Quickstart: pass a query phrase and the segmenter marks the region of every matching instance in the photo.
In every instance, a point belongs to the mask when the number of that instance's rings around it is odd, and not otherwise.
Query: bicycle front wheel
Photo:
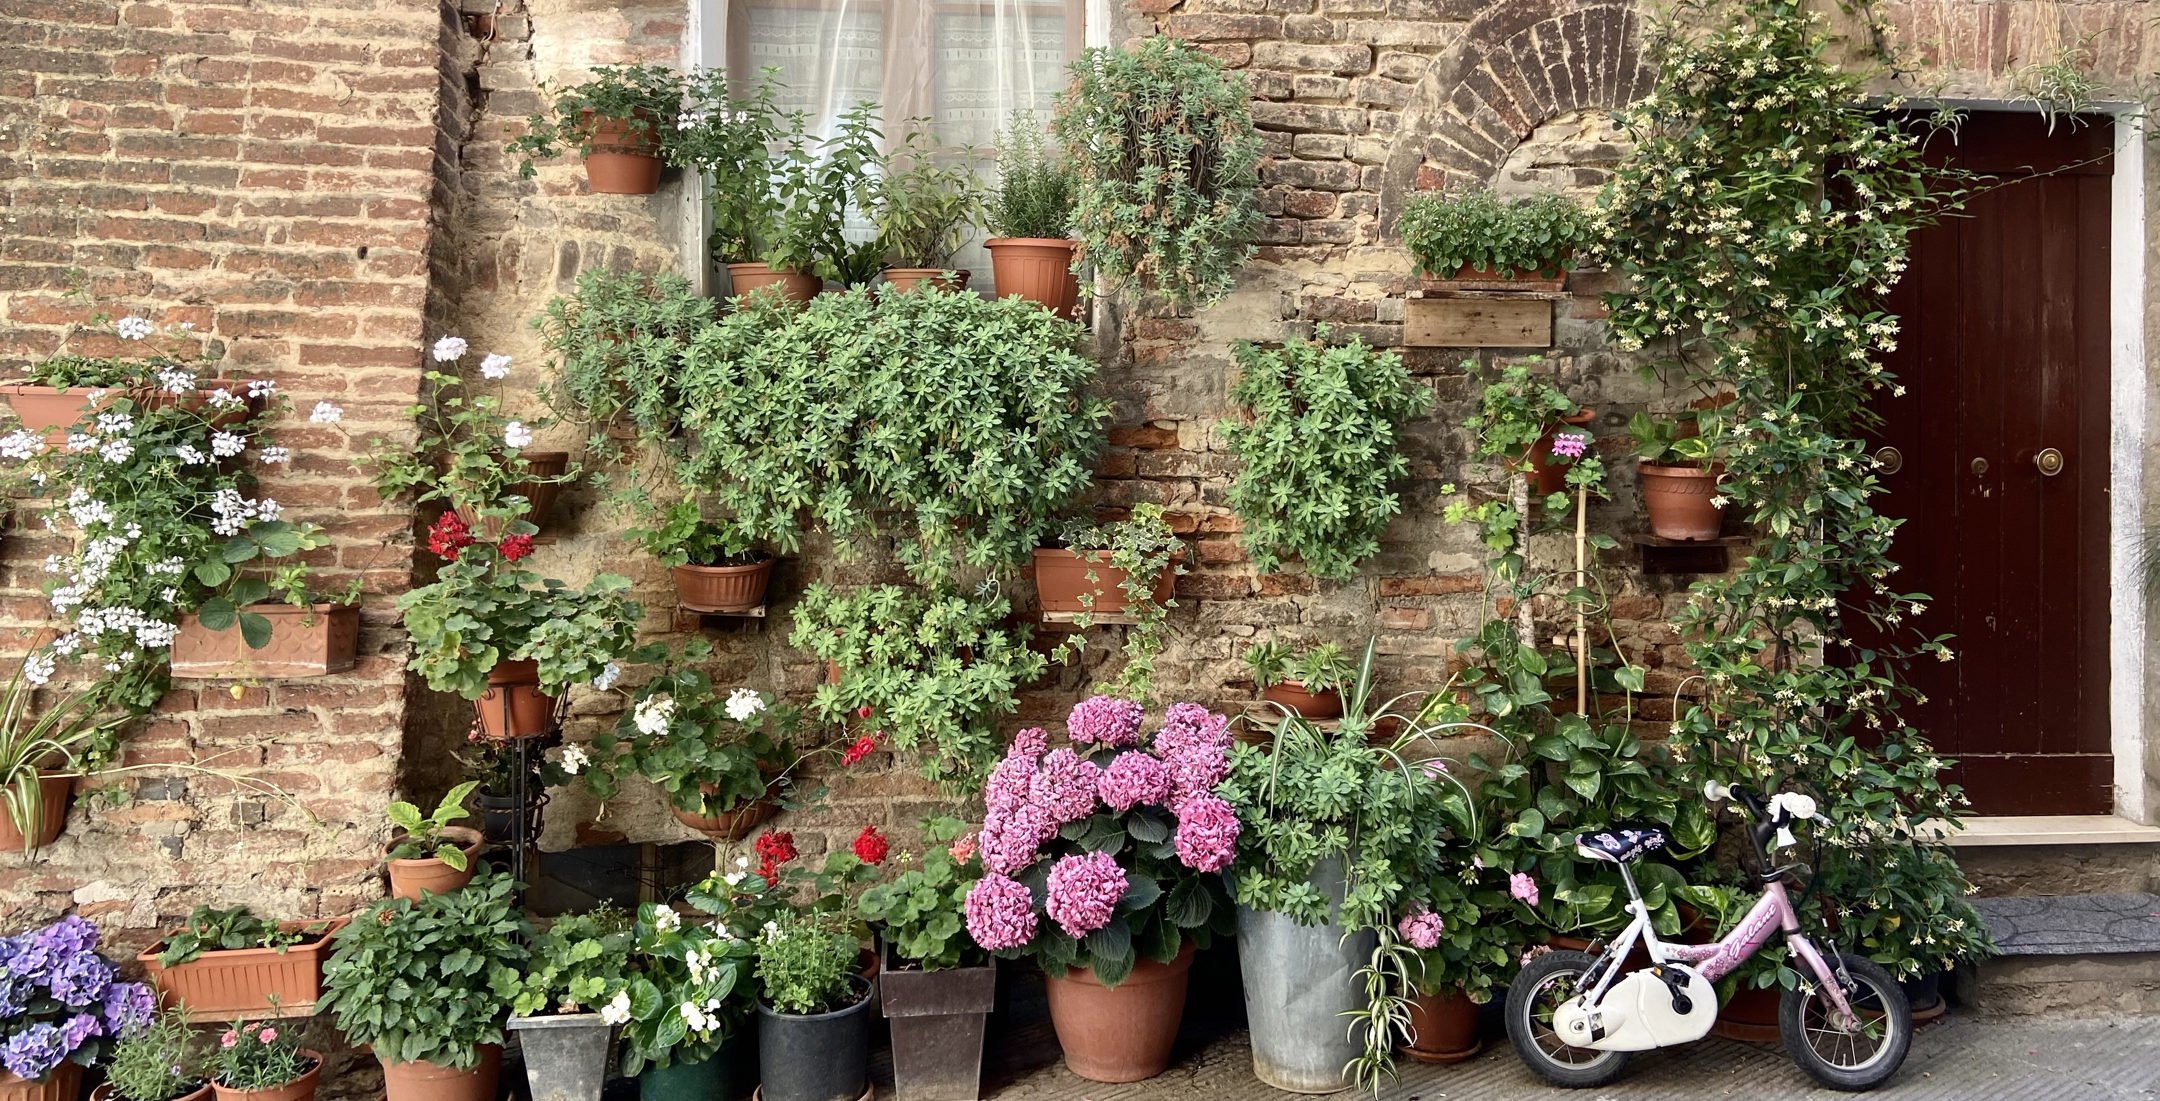
[[[1869,1091],[1889,1079],[1899,1069],[1909,1049],[1913,1029],[1909,1005],[1901,987],[1881,966],[1854,954],[1840,957],[1853,985],[1843,993],[1856,1019],[1851,1028],[1842,1020],[1823,989],[1809,981],[1800,989],[1784,991],[1780,1007],[1780,1029],[1784,1047],[1797,1064],[1823,1086],[1846,1091]]]

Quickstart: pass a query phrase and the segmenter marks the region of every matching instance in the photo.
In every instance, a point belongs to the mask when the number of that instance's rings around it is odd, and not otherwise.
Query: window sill
[[[1936,827],[1945,843],[1958,848],[2134,844],[2160,844],[2160,826],[2143,825],[2115,815],[2062,815],[2056,816],[1969,817],[1961,830],[1952,831]]]

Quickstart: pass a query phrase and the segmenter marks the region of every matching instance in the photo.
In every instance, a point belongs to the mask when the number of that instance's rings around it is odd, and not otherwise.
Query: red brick
[[[1437,575],[1384,577],[1379,580],[1379,596],[1384,597],[1412,597],[1450,595],[1483,592],[1484,579],[1475,573]]]

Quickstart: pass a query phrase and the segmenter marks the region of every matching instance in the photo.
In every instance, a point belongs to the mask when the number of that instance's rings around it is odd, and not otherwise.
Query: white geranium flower
[[[188,444],[181,444],[176,447],[176,454],[185,465],[200,465],[209,461],[209,456],[200,450]]]
[[[599,1013],[604,1023],[611,1026],[623,1025],[631,1018],[630,1000],[627,991],[618,991],[614,998],[600,1009]]]
[[[672,931],[680,928],[682,923],[681,915],[671,908],[662,907],[656,909],[654,917],[655,928],[662,931]]]
[[[589,686],[598,691],[607,691],[619,680],[622,670],[616,662],[607,662],[601,673],[589,682]]]
[[[462,338],[454,336],[444,336],[432,346],[432,357],[439,362],[452,362],[461,358],[468,350],[468,342]]]
[[[513,449],[519,449],[530,445],[534,438],[530,430],[520,421],[513,420],[506,424],[503,434],[503,439],[506,446]]]
[[[210,443],[213,455],[223,458],[240,454],[246,448],[246,441],[243,436],[229,431],[220,430],[213,433]]]
[[[730,888],[736,887],[747,877],[748,873],[740,870],[724,874],[721,879]]]
[[[318,401],[312,411],[309,418],[312,423],[326,424],[339,422],[342,417],[342,408],[330,401]]]
[[[216,388],[208,395],[208,402],[214,409],[227,409],[237,407],[245,404],[245,399],[238,396],[226,388]]]
[[[41,686],[49,682],[57,668],[57,659],[49,652],[40,651],[29,655],[24,658],[22,666],[24,678],[31,684]]]
[[[250,398],[267,398],[275,394],[276,384],[274,380],[260,379],[248,381],[247,392]]]
[[[641,733],[656,737],[665,733],[672,720],[676,705],[671,696],[663,694],[647,698],[639,702],[633,712],[633,723]]]
[[[0,457],[15,461],[27,460],[45,450],[46,446],[41,436],[22,429],[17,429],[0,438]]]
[[[488,355],[481,361],[480,370],[485,378],[492,380],[500,380],[508,375],[512,357],[498,353]]]
[[[154,330],[153,324],[146,318],[138,316],[130,316],[120,319],[115,325],[116,334],[123,339],[132,340],[143,340]]]
[[[590,762],[590,756],[584,747],[579,745],[565,745],[562,750],[561,765],[565,772],[571,775],[578,775]]]
[[[732,691],[725,704],[725,711],[731,719],[740,723],[765,710],[766,704],[758,693],[748,688],[739,688]]]
[[[260,461],[267,464],[284,464],[289,462],[291,458],[291,453],[289,449],[281,446],[264,447],[259,454]]]

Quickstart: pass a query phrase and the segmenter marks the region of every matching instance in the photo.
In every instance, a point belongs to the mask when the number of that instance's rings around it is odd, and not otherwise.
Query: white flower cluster
[[[666,732],[672,720],[677,703],[669,695],[657,695],[638,702],[633,712],[633,723],[641,733],[656,737]]]
[[[0,437],[0,457],[16,461],[25,461],[47,450],[47,446],[42,436],[22,429],[17,429]]]
[[[508,375],[512,357],[495,353],[484,357],[479,368],[484,378],[491,380],[500,380]]]
[[[233,488],[220,488],[213,496],[210,507],[214,517],[211,524],[212,532],[220,536],[229,537],[240,534],[255,522],[278,520],[282,507],[273,499],[266,497],[259,500],[248,499]]]
[[[318,401],[312,410],[309,419],[311,423],[324,424],[338,423],[342,419],[343,411],[341,407],[329,401]]]
[[[603,668],[601,674],[595,677],[589,682],[589,686],[597,691],[608,691],[621,678],[622,669],[617,663],[610,661]]]
[[[755,691],[747,688],[737,688],[731,692],[725,704],[725,711],[730,718],[739,723],[748,721],[752,717],[766,709],[766,705],[762,697]]]
[[[143,340],[155,330],[153,324],[149,319],[139,316],[130,316],[119,319],[115,324],[116,334],[124,340]]]
[[[679,1007],[679,1012],[691,1032],[697,1034],[702,1039],[723,1026],[725,1022],[723,1013],[724,1003],[721,998],[706,998],[702,1004],[694,1001],[684,1001]]]
[[[631,1017],[631,1003],[627,990],[617,992],[612,1000],[600,1008],[599,1013],[603,1023],[612,1026],[617,1026],[627,1023]]]
[[[198,377],[195,372],[175,365],[168,365],[157,369],[155,373],[161,388],[166,392],[177,395],[185,395],[193,392],[197,389]]]
[[[564,745],[561,752],[561,766],[566,774],[579,775],[590,763],[590,755],[582,745]]]

